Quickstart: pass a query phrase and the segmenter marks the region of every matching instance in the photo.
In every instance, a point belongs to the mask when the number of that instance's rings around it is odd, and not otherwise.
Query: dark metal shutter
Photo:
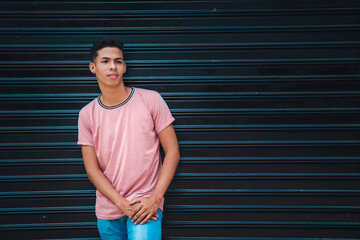
[[[94,211],[95,192],[84,171],[80,150],[76,145],[78,110],[99,94],[96,80],[88,70],[88,52],[92,42],[103,36],[115,36],[125,42],[125,57],[129,67],[125,79],[127,85],[156,90],[164,97],[176,119],[175,125],[181,148],[181,162],[174,180],[166,196],[166,209],[163,227],[164,238],[169,240],[238,239],[359,239],[359,193],[359,115],[359,42],[359,2],[354,0],[342,1],[295,1],[273,0],[269,1],[191,1],[43,2],[0,2],[0,37],[1,158],[0,227],[2,239],[98,239]]]

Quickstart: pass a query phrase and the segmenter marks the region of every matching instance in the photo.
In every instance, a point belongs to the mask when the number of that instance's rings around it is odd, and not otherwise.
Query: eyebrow
[[[111,59],[108,57],[103,57],[100,59]],[[115,58],[115,60],[119,59],[123,59],[121,58]]]

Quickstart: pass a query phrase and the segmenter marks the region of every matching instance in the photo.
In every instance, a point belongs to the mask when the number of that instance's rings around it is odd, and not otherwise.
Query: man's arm
[[[128,217],[132,218],[135,213],[141,208],[138,204],[134,205],[130,205],[130,201],[121,196],[115,189],[103,173],[100,168],[94,147],[82,145],[82,154],[85,168],[89,179],[97,189],[124,213]],[[154,216],[153,219],[157,219]]]
[[[168,126],[158,134],[160,141],[165,153],[165,156],[158,180],[154,190],[151,196],[133,200],[130,204],[135,204],[135,201],[140,201],[139,206],[140,204],[141,208],[135,215],[132,219],[137,225],[140,221],[142,225],[150,220],[149,219],[155,214],[158,209],[162,199],[174,176],[180,157],[179,147],[176,135],[174,128],[172,124]]]

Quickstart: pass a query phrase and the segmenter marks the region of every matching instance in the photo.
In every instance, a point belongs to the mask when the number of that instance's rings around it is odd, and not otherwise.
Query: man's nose
[[[111,61],[110,63],[110,67],[111,69],[115,69],[116,67],[116,65],[114,61]]]

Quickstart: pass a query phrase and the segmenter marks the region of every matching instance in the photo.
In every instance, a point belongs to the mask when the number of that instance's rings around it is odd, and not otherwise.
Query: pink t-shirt
[[[132,92],[126,100],[118,105],[110,107],[103,105],[98,97],[82,108],[79,114],[78,129],[78,145],[85,145],[94,146],[100,167],[104,174],[117,191],[125,198],[131,201],[136,198],[150,195],[154,189],[157,182],[162,164],[160,153],[158,134],[166,127],[172,123],[175,119],[171,114],[167,105],[157,91],[150,90],[132,87]],[[97,190],[96,193],[96,215],[98,219],[110,220],[119,218],[125,216],[115,205]],[[160,209],[163,210],[164,198],[163,198],[160,205]]]

